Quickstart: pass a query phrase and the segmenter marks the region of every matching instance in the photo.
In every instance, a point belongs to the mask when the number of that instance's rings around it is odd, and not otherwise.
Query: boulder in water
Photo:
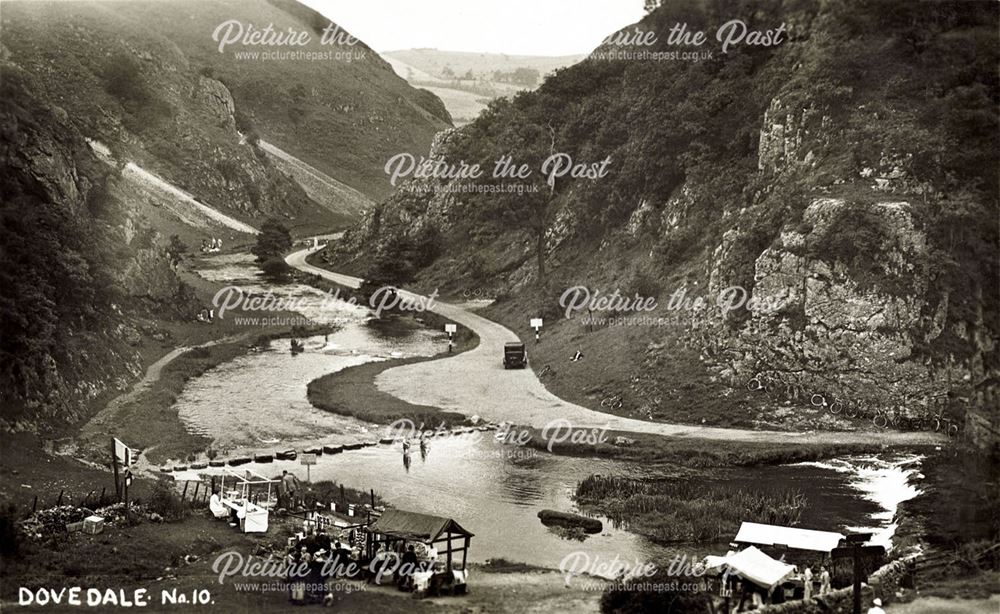
[[[600,533],[603,529],[603,523],[599,520],[576,514],[547,509],[539,511],[537,515],[543,524],[547,526],[575,527],[579,527],[589,534],[595,534]]]

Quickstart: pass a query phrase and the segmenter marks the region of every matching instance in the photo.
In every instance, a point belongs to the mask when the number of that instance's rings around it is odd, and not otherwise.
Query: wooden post
[[[196,503],[197,501],[197,496],[200,485],[200,482],[198,482],[197,481],[195,490],[192,497],[192,503]]]
[[[189,481],[185,481],[184,486],[181,497],[182,501],[185,499],[187,490],[189,485]]]
[[[102,487],[102,491],[99,502],[99,507],[103,507],[105,504],[106,486]]]
[[[34,497],[32,508],[32,513],[34,513],[37,509],[38,496],[37,493]]]
[[[131,479],[131,474],[130,470],[127,466],[124,473],[123,488],[126,524],[131,525],[132,521],[129,500],[129,483]]]
[[[464,539],[464,544],[462,562],[462,570],[464,571],[466,568],[466,563],[467,553],[470,546],[470,539],[467,535]]]
[[[853,543],[853,610],[854,614],[861,614],[861,578],[862,574],[861,559],[861,553],[862,543]]]
[[[345,491],[343,484],[342,483],[339,487],[341,501],[344,506],[346,511],[347,505]]]
[[[112,438],[111,447],[111,453],[112,457],[116,492],[116,501],[121,501],[121,488],[118,463],[114,441]]]
[[[64,492],[64,490],[61,490],[57,500],[56,506],[61,506]]]
[[[447,568],[450,572],[452,564],[452,533],[448,532],[447,547],[448,548],[446,557]]]
[[[373,511],[377,503],[376,502],[375,497],[373,489],[370,489],[371,504]]]

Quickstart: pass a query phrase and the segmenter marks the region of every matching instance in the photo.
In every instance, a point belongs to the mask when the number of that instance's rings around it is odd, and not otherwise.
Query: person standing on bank
[[[813,573],[810,566],[807,565],[803,573],[803,581],[804,589],[803,600],[809,600],[812,598],[813,586]]]

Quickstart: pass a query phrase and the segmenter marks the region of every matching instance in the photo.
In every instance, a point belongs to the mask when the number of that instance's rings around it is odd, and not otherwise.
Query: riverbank
[[[447,354],[432,355],[368,363],[351,367],[324,376],[310,382],[307,391],[307,399],[316,408],[341,415],[353,417],[377,424],[385,424],[404,419],[412,421],[414,425],[432,429],[442,425],[449,427],[468,424],[467,417],[462,414],[428,406],[409,403],[378,389],[374,381],[385,369],[427,361],[447,359]],[[470,329],[431,311],[409,312],[397,310],[389,311],[383,318],[407,318],[430,330],[443,330],[446,324],[456,325],[453,350],[448,354],[453,356],[477,348],[480,339]],[[314,275],[303,275],[303,280],[326,293],[333,294],[345,300],[352,299],[362,305],[367,304],[363,295],[357,290]]]

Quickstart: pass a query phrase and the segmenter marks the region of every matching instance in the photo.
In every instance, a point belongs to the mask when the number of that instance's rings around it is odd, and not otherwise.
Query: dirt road
[[[501,360],[504,342],[518,341],[517,336],[506,327],[454,305],[435,301],[431,310],[469,328],[479,336],[481,342],[475,349],[450,357],[387,369],[376,378],[378,389],[411,403],[431,406],[497,421],[506,421],[541,428],[557,419],[568,420],[574,427],[605,428],[609,430],[724,441],[791,443],[823,443],[908,445],[938,443],[944,438],[934,433],[885,431],[877,433],[820,431],[790,432],[703,427],[635,420],[602,413],[564,401],[546,390],[531,370],[504,370]],[[357,288],[362,279],[328,271],[307,263],[305,259],[313,250],[302,250],[289,255],[285,260],[290,266],[352,288]],[[402,290],[403,297],[412,298],[419,296]]]

